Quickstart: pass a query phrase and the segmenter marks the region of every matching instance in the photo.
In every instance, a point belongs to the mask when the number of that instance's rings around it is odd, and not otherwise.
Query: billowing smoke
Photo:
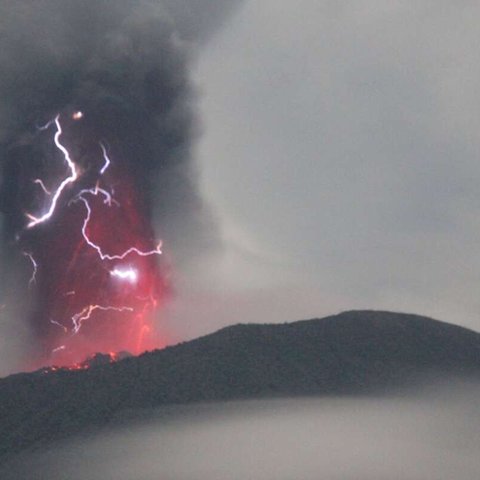
[[[23,334],[34,348],[32,366],[41,363],[71,364],[96,351],[116,351],[124,349],[137,353],[164,343],[164,332],[154,332],[151,320],[171,291],[170,271],[173,263],[207,247],[215,240],[214,229],[197,194],[191,150],[196,129],[194,92],[189,81],[189,65],[197,47],[202,45],[235,2],[228,1],[50,0],[33,0],[14,3],[4,0],[0,4],[0,33],[2,40],[0,72],[1,211],[3,215],[2,322],[8,321],[11,337],[3,331],[3,343],[13,345]],[[22,320],[27,319],[31,328],[24,330]]]

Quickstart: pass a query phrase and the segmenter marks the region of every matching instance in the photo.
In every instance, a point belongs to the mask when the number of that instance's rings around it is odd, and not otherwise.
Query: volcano
[[[283,324],[248,324],[232,326],[193,341],[113,362],[101,356],[87,368],[76,371],[61,369],[14,375],[0,380],[0,451],[4,456],[91,428],[97,428],[128,415],[142,414],[148,408],[174,404],[255,398],[342,395],[386,395],[406,389],[418,388],[431,382],[449,382],[461,380],[480,382],[480,334],[461,327],[414,315],[374,311],[351,311],[330,317]]]

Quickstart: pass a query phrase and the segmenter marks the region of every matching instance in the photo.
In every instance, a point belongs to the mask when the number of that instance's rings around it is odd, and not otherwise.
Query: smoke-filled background
[[[128,350],[134,353],[165,344],[169,339],[165,328],[153,334],[150,316],[158,317],[173,289],[172,272],[214,246],[217,241],[214,224],[198,195],[195,169],[192,164],[192,142],[196,133],[195,93],[189,78],[189,65],[213,31],[234,6],[234,2],[115,1],[37,0],[17,2],[1,2],[0,105],[2,248],[1,281],[1,347],[3,363],[25,368],[44,363],[71,363],[97,351]],[[43,222],[38,221],[53,203],[54,192],[69,173],[61,148],[66,148],[75,164],[76,178],[62,190],[52,215]],[[130,247],[153,255],[131,255],[105,262],[101,254],[121,257]],[[161,260],[157,258],[158,239],[163,243]],[[103,250],[99,253],[89,245],[90,240]],[[132,276],[114,278],[115,271]],[[151,307],[147,313],[141,310],[146,303]],[[151,341],[144,342],[147,333]]]

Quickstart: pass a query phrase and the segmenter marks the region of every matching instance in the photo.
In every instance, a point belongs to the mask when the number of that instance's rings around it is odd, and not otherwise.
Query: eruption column
[[[30,287],[37,283],[36,293],[41,295],[49,325],[57,327],[49,333],[46,348],[60,364],[76,364],[97,351],[131,350],[135,354],[148,346],[144,341],[148,333],[152,331],[149,318],[157,306],[163,287],[155,257],[161,255],[161,242],[150,248],[141,248],[150,242],[147,224],[136,207],[134,192],[120,170],[115,168],[104,143],[99,142],[102,164],[94,169],[98,159],[89,156],[80,166],[66,145],[76,137],[64,129],[58,115],[38,131],[47,131],[52,124],[56,126],[53,142],[70,171],[53,193],[48,190],[43,180],[37,177],[32,183],[38,184],[46,195],[51,197],[47,211],[38,217],[27,213],[28,223],[24,234],[18,238],[29,247],[23,253],[33,264],[33,273],[29,282]],[[36,231],[40,244],[28,245],[31,235],[25,232]],[[34,256],[32,251],[43,242],[49,246]],[[84,120],[84,113],[76,112],[71,117],[74,121]],[[117,187],[120,201],[113,197],[108,188],[113,191],[112,183]],[[128,256],[131,265],[114,265],[118,261],[125,260]],[[81,218],[79,204],[85,208],[86,214]],[[95,185],[90,188],[80,188],[91,182]],[[66,139],[61,141],[62,135],[67,135]],[[35,228],[43,224],[42,230]]]
[[[19,2],[2,0],[2,53],[0,57],[0,204],[3,240],[2,271],[3,296],[8,299],[9,316],[4,332],[12,332],[21,321],[30,323],[31,341],[25,349],[26,364],[17,368],[35,367],[55,361],[56,365],[71,365],[94,353],[127,350],[134,354],[165,345],[164,335],[157,336],[152,317],[170,294],[170,267],[152,230],[153,215],[172,257],[185,265],[194,257],[219,245],[216,227],[201,199],[191,153],[196,134],[195,91],[190,81],[191,47],[201,48],[238,1],[125,0],[88,2],[89,8],[74,0],[50,0]],[[72,318],[92,305],[128,310],[96,309],[74,334]],[[31,266],[21,253],[30,252],[38,267],[34,281],[29,282]],[[53,119],[38,129],[37,125],[45,119]]]

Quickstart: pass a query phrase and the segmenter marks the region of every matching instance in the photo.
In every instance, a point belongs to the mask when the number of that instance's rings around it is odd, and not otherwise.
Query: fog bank
[[[422,397],[398,399],[314,399],[255,401],[170,408],[157,412],[155,417],[118,427],[106,433],[65,442],[47,450],[23,456],[0,470],[2,479],[97,480],[159,480],[238,480],[250,479],[261,480],[295,479],[300,480],[438,480],[471,480],[480,477],[480,460],[477,454],[480,443],[480,416],[476,401],[480,388],[462,388],[457,391],[436,391]]]

